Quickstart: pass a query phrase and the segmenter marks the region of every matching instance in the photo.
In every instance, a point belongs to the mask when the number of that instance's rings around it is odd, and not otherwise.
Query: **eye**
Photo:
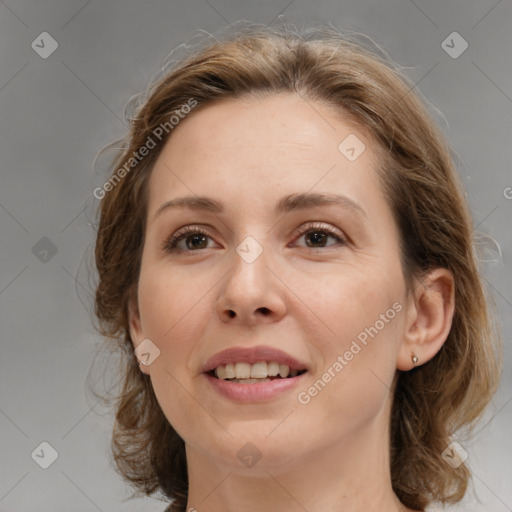
[[[211,239],[207,232],[197,227],[191,226],[187,226],[174,233],[163,242],[162,247],[164,251],[171,253],[177,253],[194,252],[208,248],[208,239]],[[296,238],[304,236],[306,241],[306,246],[301,246],[311,249],[319,249],[335,245],[342,246],[347,244],[346,239],[335,229],[327,225],[316,223],[307,226],[306,228],[302,227],[295,230],[293,234]],[[335,243],[326,245],[329,238],[335,239]]]
[[[343,246],[347,244],[346,239],[342,236],[340,232],[327,225],[321,224],[311,224],[305,229],[302,227],[297,229],[293,234],[300,237],[304,236],[306,241],[306,247],[312,249],[328,247],[335,245],[339,245]],[[329,237],[334,239],[336,243],[325,245]]]
[[[168,252],[174,252],[178,253],[189,252],[207,248],[208,238],[211,238],[205,231],[199,228],[191,226],[186,226],[176,232],[166,239],[162,245],[164,250]],[[184,248],[181,242],[184,242],[185,247]]]

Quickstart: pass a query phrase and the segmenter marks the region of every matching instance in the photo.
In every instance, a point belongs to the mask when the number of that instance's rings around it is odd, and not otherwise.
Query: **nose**
[[[268,267],[267,253],[269,249],[265,249],[254,261],[248,262],[235,251],[233,251],[233,269],[227,273],[216,304],[216,311],[222,322],[227,323],[251,326],[260,323],[273,323],[283,318],[286,313],[285,293],[286,287],[276,271]]]

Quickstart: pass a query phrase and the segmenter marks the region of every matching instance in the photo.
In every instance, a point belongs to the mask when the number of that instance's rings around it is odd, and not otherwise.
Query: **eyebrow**
[[[368,221],[368,215],[361,205],[354,200],[344,195],[313,193],[298,193],[296,194],[291,194],[280,199],[276,205],[275,210],[275,214],[281,214],[323,206],[336,205],[359,214]],[[215,199],[205,196],[190,195],[172,199],[163,203],[154,214],[154,219],[163,212],[171,208],[186,208],[196,211],[204,211],[212,213],[224,213],[224,207],[223,203]]]

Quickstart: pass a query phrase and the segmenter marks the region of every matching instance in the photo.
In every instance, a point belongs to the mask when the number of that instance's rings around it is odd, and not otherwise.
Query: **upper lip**
[[[270,362],[275,361],[283,365],[287,365],[292,370],[308,370],[308,365],[299,361],[292,356],[276,348],[269,346],[260,345],[253,347],[233,347],[219,352],[207,360],[202,369],[205,374],[218,367],[231,363],[244,362],[252,364],[264,361]]]

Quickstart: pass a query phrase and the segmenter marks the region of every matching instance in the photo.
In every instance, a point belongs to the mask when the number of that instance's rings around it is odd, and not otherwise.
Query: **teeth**
[[[289,368],[287,365],[281,365],[280,363],[279,368],[279,375],[283,378],[284,378],[288,377],[290,369]]]
[[[268,374],[267,367],[267,363],[265,362],[260,362],[253,364],[250,368],[250,377],[253,378],[266,378]]]
[[[233,382],[243,381],[244,383],[259,382],[270,380],[268,377],[276,377],[278,374],[281,378],[294,377],[300,372],[296,369],[292,370],[286,365],[282,365],[275,361],[269,362],[258,362],[252,365],[244,362],[231,363],[217,367],[214,372],[216,377],[220,379],[232,379]]]
[[[243,363],[235,363],[235,370],[234,368],[236,378],[241,379],[247,379],[251,377],[251,364],[242,362]]]
[[[236,377],[235,372],[235,368],[234,364],[230,363],[224,367],[225,377],[223,378],[234,378]]]
[[[279,364],[276,362],[274,361],[267,364],[267,370],[268,376],[277,376],[279,372]]]

